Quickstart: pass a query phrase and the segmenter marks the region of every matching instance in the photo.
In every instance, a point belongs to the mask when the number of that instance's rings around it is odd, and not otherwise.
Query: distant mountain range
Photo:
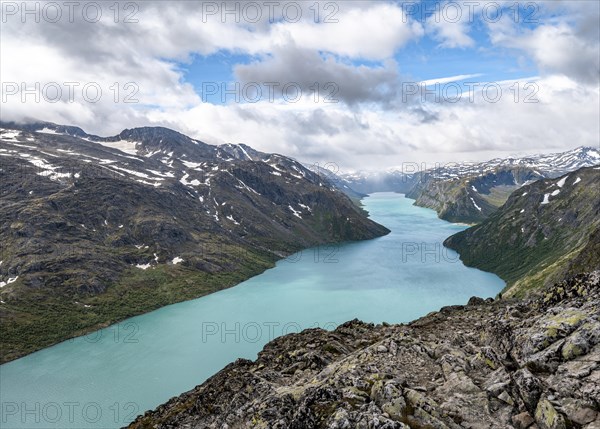
[[[440,166],[414,173],[407,173],[397,170],[382,172],[363,172],[334,175],[330,173],[332,183],[345,192],[368,193],[386,191],[405,193],[407,197],[415,199],[415,204],[436,210],[440,218],[453,222],[476,223],[483,221],[498,209],[506,200],[511,193],[520,187],[540,179],[557,177],[571,171],[600,164],[600,150],[588,147],[581,147],[567,152],[516,158],[496,159],[480,163],[462,163]]]
[[[505,294],[512,296],[524,296],[532,290],[546,287],[577,274],[600,269],[600,167],[587,167],[554,179],[546,179],[524,186],[509,197],[506,203],[482,223],[450,237],[443,244],[458,251],[464,264],[497,274],[508,282]]]
[[[0,243],[0,316],[2,320],[1,361],[6,361],[67,338],[167,304],[194,298],[235,284],[270,267],[279,258],[308,247],[350,240],[366,239],[384,235],[390,231],[368,219],[363,211],[325,178],[286,156],[262,153],[244,145],[209,145],[166,128],[148,127],[125,130],[116,136],[104,138],[87,134],[79,128],[45,123],[23,125],[0,123]]]
[[[506,158],[496,158],[489,161],[475,163],[473,162],[451,163],[426,169],[421,172],[410,173],[397,169],[385,171],[361,171],[350,173],[338,173],[339,178],[356,191],[366,193],[386,191],[395,191],[402,192],[413,184],[405,178],[416,176],[423,173],[430,174],[437,179],[455,179],[470,176],[478,176],[495,171],[500,168],[507,168],[518,167],[536,169],[541,176],[556,177],[579,168],[592,166],[600,164],[600,149],[590,147],[580,147],[566,152],[533,155],[519,158],[510,157]]]

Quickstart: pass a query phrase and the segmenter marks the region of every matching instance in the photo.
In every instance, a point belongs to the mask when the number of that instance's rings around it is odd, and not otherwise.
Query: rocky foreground
[[[542,296],[528,301],[471,299],[467,305],[447,307],[407,325],[372,325],[355,320],[342,325],[332,332],[314,329],[282,337],[267,344],[255,362],[240,359],[194,389],[139,417],[129,428],[216,428],[220,429],[263,428],[397,429],[402,428],[518,428],[562,429],[575,428],[600,429],[600,271],[559,283]]]

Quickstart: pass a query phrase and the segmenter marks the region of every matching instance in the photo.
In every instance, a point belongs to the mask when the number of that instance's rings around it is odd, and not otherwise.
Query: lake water
[[[237,286],[202,298],[166,307],[125,321],[101,331],[45,349],[0,367],[0,428],[115,428],[127,424],[139,414],[197,385],[239,357],[254,359],[258,351],[273,337],[311,327],[333,328],[340,323],[356,318],[371,322],[407,322],[447,305],[465,304],[470,296],[493,297],[504,287],[504,282],[495,275],[463,266],[454,251],[443,248],[442,243],[445,238],[466,227],[439,220],[434,211],[413,206],[413,201],[398,194],[377,193],[363,200],[372,218],[392,230],[390,235],[373,240],[307,250],[277,263],[276,267]]]

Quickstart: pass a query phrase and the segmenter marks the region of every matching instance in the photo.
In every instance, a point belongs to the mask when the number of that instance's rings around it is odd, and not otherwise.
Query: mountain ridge
[[[406,194],[407,197],[415,200],[415,205],[434,209],[442,219],[454,222],[473,224],[483,221],[498,209],[506,200],[511,192],[524,185],[540,179],[556,177],[579,168],[600,165],[600,149],[582,146],[575,149],[559,153],[535,155],[518,158],[497,158],[483,162],[450,163],[416,172],[406,173],[400,170],[393,170],[379,173],[365,172],[346,174],[339,174],[336,182],[342,191],[347,187],[360,192],[392,191]]]
[[[41,124],[6,130],[3,123],[0,132],[1,227],[0,282],[0,316],[3,328],[1,361],[5,361],[110,323],[172,303],[201,296],[238,283],[273,266],[275,261],[304,248],[346,241],[373,238],[390,231],[372,221],[345,195],[332,186],[326,178],[305,168],[295,160],[276,154],[266,154],[236,145],[211,146],[165,128],[139,128],[106,138],[82,134],[80,128]]]
[[[600,253],[592,251],[598,248],[600,225],[600,167],[586,167],[553,179],[545,179],[532,183],[513,193],[502,207],[481,223],[446,239],[444,245],[458,252],[464,264],[496,273],[508,283],[504,294],[520,296],[553,283],[581,271],[592,271],[600,268]]]

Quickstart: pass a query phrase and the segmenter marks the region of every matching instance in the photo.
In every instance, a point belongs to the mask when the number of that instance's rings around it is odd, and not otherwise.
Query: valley
[[[311,328],[331,330],[353,318],[375,323],[405,323],[447,305],[466,303],[473,294],[492,298],[506,285],[498,276],[463,266],[455,252],[441,246],[445,238],[466,228],[438,219],[434,211],[414,206],[413,201],[395,193],[380,193],[364,198],[363,203],[373,221],[388,227],[392,232],[377,239],[314,247],[294,254],[275,263],[274,267],[233,287],[215,292],[200,298],[164,307],[39,351],[0,366],[3,402],[20,404],[78,403],[79,407],[75,421],[68,421],[66,409],[62,409],[62,418],[53,425],[63,428],[117,428],[130,423],[136,416],[201,383],[238,358],[255,359],[265,344],[277,337]],[[20,405],[15,414],[7,417],[11,428],[40,429],[48,427],[43,418],[37,425],[33,414],[22,418]],[[87,421],[81,413],[84,404],[98,404],[102,418],[95,422]],[[120,418],[115,422],[115,403]],[[159,267],[143,271],[155,272]]]
[[[562,0],[533,2],[424,0],[272,2],[236,1],[114,1],[108,2],[0,2],[0,429],[600,429],[600,1]]]
[[[459,166],[381,182],[375,190],[404,189],[406,195],[395,192],[365,193],[352,189],[344,179],[323,168],[309,168],[288,157],[258,152],[245,145],[210,146],[165,128],[138,128],[108,138],[89,135],[77,128],[44,123],[0,130],[0,172],[3,182],[1,282],[2,358],[2,395],[9,403],[95,403],[103,415],[91,422],[85,415],[57,422],[61,428],[119,427],[131,423],[132,428],[220,425],[222,421],[252,422],[250,427],[366,427],[382,421],[390,428],[443,427],[484,420],[541,422],[550,417],[577,429],[597,415],[596,405],[568,389],[556,400],[539,371],[588,358],[595,362],[599,333],[596,321],[600,177],[593,150],[576,149],[560,168],[537,168],[518,160]],[[526,339],[553,321],[543,315],[550,304],[559,315],[577,308],[586,324],[568,322],[565,334],[532,349],[505,348],[524,330]],[[243,380],[251,373],[263,371],[270,382],[257,388],[260,406],[249,396],[231,396],[232,372]],[[505,313],[522,314],[530,305],[528,316],[517,316],[504,333],[484,330],[485,323],[498,324]],[[11,411],[11,428],[41,428],[45,422],[23,418],[18,408]],[[518,377],[535,378],[540,387],[532,393],[521,389]],[[429,329],[441,326],[450,342],[440,345]],[[221,400],[241,408],[235,419]],[[411,375],[407,371],[414,363],[426,369]],[[354,362],[350,373],[337,359]],[[273,347],[286,363],[268,356]],[[575,413],[576,407],[588,407],[586,416]],[[159,406],[175,394],[194,389]],[[397,358],[399,370],[388,367]]]

